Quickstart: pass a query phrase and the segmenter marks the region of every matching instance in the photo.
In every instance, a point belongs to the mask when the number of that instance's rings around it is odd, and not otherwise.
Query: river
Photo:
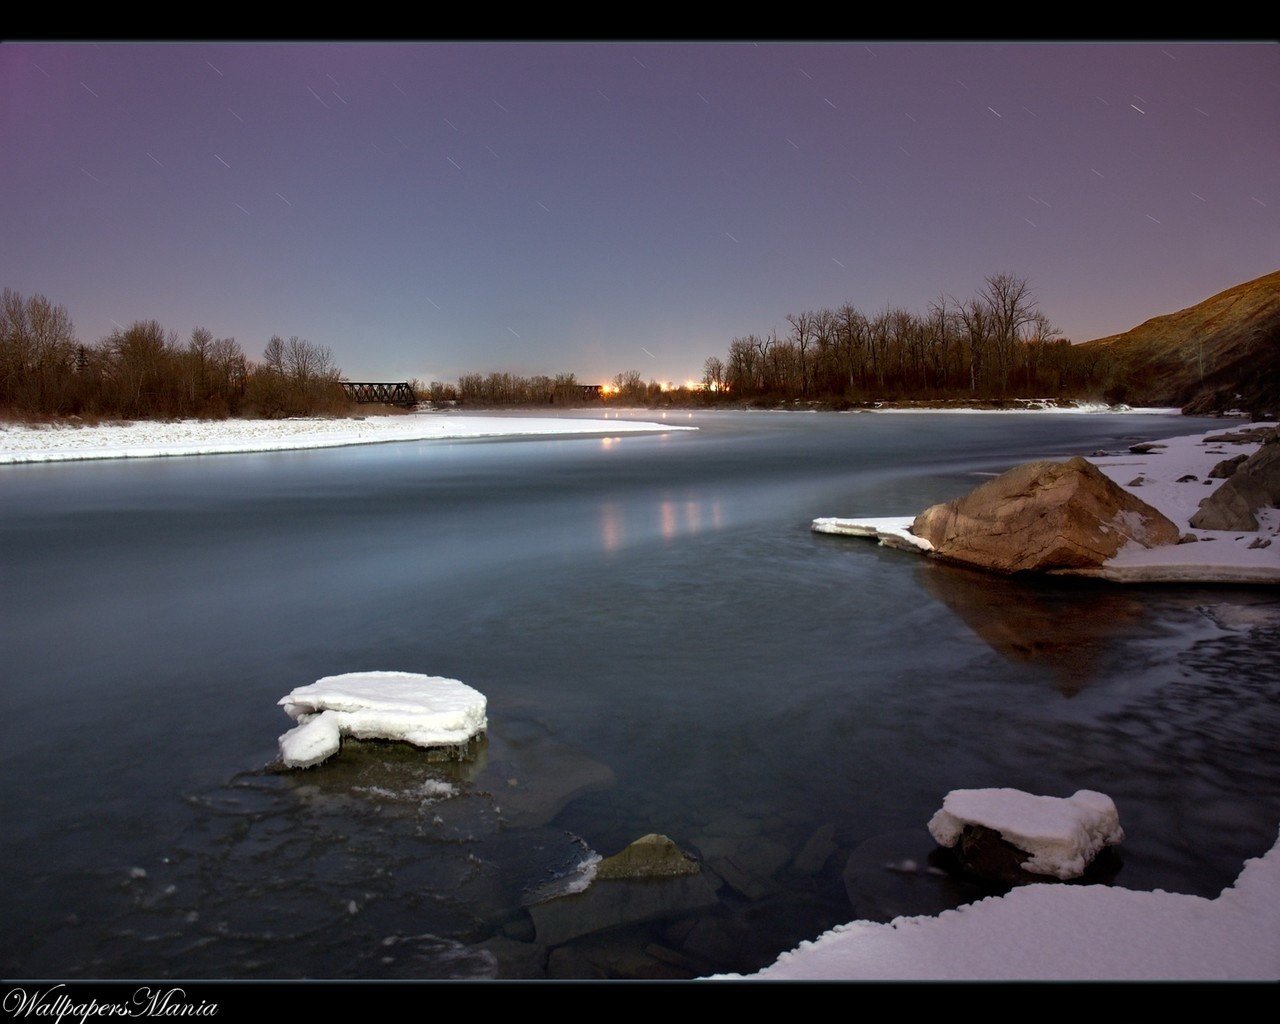
[[[1118,885],[1214,895],[1274,842],[1280,811],[1279,597],[1264,588],[1126,588],[988,578],[861,541],[810,533],[813,516],[912,514],[1026,458],[1074,455],[1223,424],[1174,416],[667,412],[666,421],[698,432],[585,439],[403,443],[313,451],[0,468],[0,757],[3,761],[0,956],[7,977],[437,977],[521,974],[665,977],[756,968],[836,923],[953,907],[976,894],[924,867],[931,845],[923,826],[951,788],[1004,785],[1061,796],[1088,787],[1114,796],[1127,834]],[[379,668],[457,677],[488,695],[490,731],[476,762],[439,765],[400,745],[350,742],[333,762],[301,774],[267,770],[288,721],[275,702],[292,688],[324,675]],[[564,885],[589,849],[608,855],[648,832],[664,833],[717,869],[714,891],[662,890],[645,922],[600,901],[557,918],[563,942],[542,942],[526,905]]]

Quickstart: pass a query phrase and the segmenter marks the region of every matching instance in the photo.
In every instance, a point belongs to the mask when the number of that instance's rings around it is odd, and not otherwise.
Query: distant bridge
[[[418,399],[413,389],[408,382],[361,382],[341,381],[342,386],[348,398],[359,404],[384,404],[411,407],[417,404]]]

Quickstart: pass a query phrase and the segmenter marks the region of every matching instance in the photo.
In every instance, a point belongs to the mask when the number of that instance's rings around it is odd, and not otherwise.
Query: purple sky
[[[786,313],[852,301],[873,312],[890,302],[921,310],[937,292],[969,293],[990,273],[1008,269],[1029,276],[1047,314],[1076,341],[1114,332],[1280,267],[1280,46],[1221,44],[421,44],[9,44],[0,49],[0,284],[67,305],[84,341],[134,319],[154,317],[186,335],[196,324],[237,339],[256,357],[273,332],[329,345],[351,378],[454,377],[463,370],[571,371],[595,381],[630,367],[658,380],[692,377],[736,335],[783,326]]]

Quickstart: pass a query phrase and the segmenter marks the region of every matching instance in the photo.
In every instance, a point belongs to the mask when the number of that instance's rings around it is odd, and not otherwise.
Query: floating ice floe
[[[382,671],[350,673],[322,678],[311,684],[298,687],[278,702],[298,725],[279,738],[281,761],[288,768],[305,768],[318,764],[339,751],[342,736],[400,741],[423,747],[461,747],[487,729],[486,696],[456,679],[405,672]]]
[[[931,835],[942,847],[956,846],[966,825],[978,825],[998,832],[1007,841],[1030,856],[1021,867],[1036,874],[1051,875],[1064,880],[1080,877],[1102,847],[1120,843],[1124,837],[1115,804],[1109,796],[1095,791],[1081,790],[1067,798],[1035,795],[1011,788],[952,790],[944,799],[943,807],[935,813],[928,825]]]

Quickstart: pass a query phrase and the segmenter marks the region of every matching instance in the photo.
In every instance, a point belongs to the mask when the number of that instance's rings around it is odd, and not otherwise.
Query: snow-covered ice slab
[[[0,425],[0,464],[258,452],[336,447],[387,442],[535,436],[613,436],[624,433],[661,432],[698,429],[653,422],[525,416],[478,416],[431,413],[414,413],[403,415],[373,415],[363,419],[312,418],[143,421],[77,427],[70,425]]]
[[[769,980],[1269,980],[1280,978],[1280,840],[1265,856],[1247,861],[1237,881],[1214,899],[1161,891],[1145,892],[1100,885],[1033,884],[931,917],[902,917],[888,923],[858,921],[842,925],[780,956],[775,963],[750,977]]]
[[[827,517],[814,519],[810,527],[814,532],[875,538],[884,546],[927,552],[934,550],[931,542],[910,532],[915,516],[895,517],[861,518],[845,518]]]
[[[352,673],[326,677],[292,691],[277,703],[299,724],[279,738],[281,761],[286,767],[304,768],[316,765],[339,751],[342,736],[403,741],[421,747],[460,747],[487,729],[486,696],[456,679],[412,673],[380,671]]]
[[[1081,790],[1067,798],[1035,795],[1011,788],[952,790],[944,799],[943,806],[927,824],[931,835],[942,847],[956,846],[965,825],[978,825],[997,831],[1005,840],[1029,854],[1029,859],[1022,864],[1024,870],[1065,880],[1080,877],[1102,847],[1122,842],[1124,836],[1115,804],[1109,796],[1095,791]]]

